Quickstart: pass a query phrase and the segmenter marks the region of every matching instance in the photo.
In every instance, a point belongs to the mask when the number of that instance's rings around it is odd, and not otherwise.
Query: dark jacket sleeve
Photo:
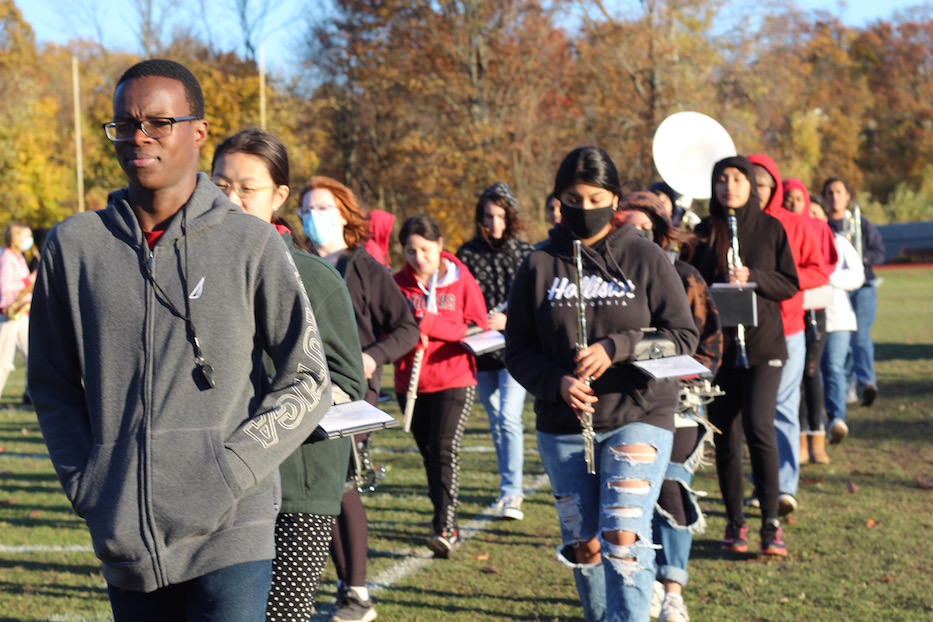
[[[506,343],[505,354],[506,365],[511,375],[533,395],[539,398],[554,401],[559,399],[559,390],[562,377],[570,373],[557,364],[543,353],[536,320],[536,296],[534,290],[535,275],[530,261],[533,256],[529,255],[524,260],[513,281],[509,296],[509,318],[505,330]]]
[[[393,362],[407,353],[417,344],[419,336],[419,328],[404,297],[398,287],[388,269],[374,261],[359,261],[354,263],[360,264],[361,276],[374,292],[373,300],[379,302],[372,307],[373,322],[380,327],[382,338],[364,350],[373,358],[377,365],[381,365]]]
[[[884,263],[886,256],[882,238],[877,228],[869,221],[863,217],[862,222],[863,265],[868,266],[878,265]]]
[[[799,281],[788,239],[783,227],[776,220],[768,233],[775,241],[775,249],[776,257],[774,270],[750,268],[749,280],[757,284],[757,293],[765,298],[775,301],[781,301],[792,297],[799,289]]]

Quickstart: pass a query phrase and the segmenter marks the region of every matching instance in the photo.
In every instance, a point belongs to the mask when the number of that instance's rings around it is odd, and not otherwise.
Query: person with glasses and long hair
[[[774,422],[778,388],[787,354],[779,302],[797,294],[799,282],[788,238],[780,222],[764,213],[759,203],[756,171],[753,164],[744,156],[734,156],[718,161],[713,168],[710,213],[694,230],[699,240],[689,259],[708,283],[756,284],[758,324],[744,329],[748,368],[737,364],[737,355],[741,347],[736,329],[724,329],[723,362],[714,380],[725,393],[709,404],[709,420],[723,432],[715,437],[717,473],[728,520],[722,544],[723,550],[741,553],[748,551],[748,525],[744,516],[742,434],[747,440],[752,469],[762,515],[760,551],[763,555],[787,556],[778,514],[779,483],[778,478],[779,458]],[[737,237],[738,257],[734,256],[733,236]],[[734,217],[734,232],[729,223]]]
[[[378,405],[384,365],[398,359],[412,349],[418,341],[419,331],[408,305],[387,268],[366,250],[370,225],[354,193],[343,184],[329,177],[315,176],[306,183],[301,192],[298,213],[315,252],[333,265],[345,280],[351,297],[368,385],[365,400],[374,406]],[[368,552],[368,526],[366,513],[355,481],[360,474],[359,451],[366,451],[370,434],[354,436],[357,452],[350,462],[351,475],[341,503],[341,509],[333,533],[331,552],[338,579],[337,609],[332,622],[369,622],[377,617],[366,584],[366,568]]]
[[[550,231],[548,244],[528,256],[516,274],[508,300],[511,320],[506,324],[506,364],[511,374],[534,396],[538,449],[551,483],[563,541],[557,549],[557,560],[572,570],[587,620],[648,620],[655,576],[655,550],[650,522],[670,457],[679,390],[676,380],[653,380],[630,364],[647,332],[669,343],[679,354],[693,354],[699,337],[681,282],[662,249],[616,217],[621,193],[618,171],[607,153],[594,145],[575,149],[562,160],[555,178],[553,193],[561,202],[562,222]],[[592,418],[592,435],[586,434],[581,421]]]
[[[501,181],[483,190],[477,202],[474,217],[476,236],[459,248],[456,255],[470,270],[479,285],[490,313],[488,326],[492,330],[504,330],[507,320],[507,309],[505,304],[514,275],[525,256],[533,250],[532,246],[519,238],[521,228],[517,201],[508,186]],[[477,356],[477,386],[480,399],[487,413],[500,476],[499,496],[494,507],[500,517],[513,520],[522,520],[523,478],[524,455],[522,414],[524,407],[526,391],[509,373],[505,366],[503,349]]]
[[[327,364],[334,387],[334,404],[362,399],[366,390],[359,340],[352,324],[353,310],[344,282],[332,267],[317,257],[296,247],[291,232],[277,213],[289,196],[289,167],[286,147],[276,138],[262,130],[244,130],[225,139],[215,150],[212,165],[212,180],[230,200],[244,211],[275,227],[285,242],[306,291],[322,335]],[[275,530],[276,556],[273,566],[273,579],[266,610],[266,619],[270,621],[306,620],[310,617],[323,568],[327,560],[335,519],[339,513],[351,448],[348,438],[305,443],[281,465],[282,499]]]

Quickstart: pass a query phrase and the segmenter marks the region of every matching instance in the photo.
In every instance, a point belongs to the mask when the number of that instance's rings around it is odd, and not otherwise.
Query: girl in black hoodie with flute
[[[680,279],[660,248],[614,217],[621,193],[617,170],[606,152],[593,146],[578,148],[565,157],[556,175],[554,192],[561,202],[562,224],[551,230],[548,242],[525,259],[513,282],[509,298],[510,320],[506,326],[506,363],[511,374],[534,395],[539,450],[553,489],[562,535],[556,558],[573,571],[587,620],[647,620],[655,573],[651,525],[653,510],[670,456],[679,386],[673,381],[654,381],[629,364],[646,327],[672,342],[679,353],[692,354],[699,339]],[[585,303],[586,335],[578,334],[579,295],[576,277],[574,243],[581,241],[581,292]],[[581,428],[581,415],[592,415],[594,475],[588,472]]]
[[[712,402],[708,409],[709,420],[723,432],[715,437],[717,473],[728,519],[722,549],[734,552],[746,552],[748,548],[748,528],[743,509],[742,437],[743,429],[748,444],[754,479],[759,495],[762,517],[760,553],[767,555],[787,555],[778,518],[778,454],[774,420],[778,386],[787,352],[779,303],[797,293],[799,283],[787,237],[780,222],[763,213],[760,207],[753,165],[743,156],[733,156],[717,162],[713,169],[710,215],[694,230],[700,240],[691,259],[708,283],[725,282],[736,284],[755,283],[758,300],[758,325],[746,329],[747,368],[737,367],[737,329],[724,327],[723,362],[714,380],[726,393]],[[739,260],[729,260],[731,237],[728,221],[730,212],[734,212],[739,243]]]

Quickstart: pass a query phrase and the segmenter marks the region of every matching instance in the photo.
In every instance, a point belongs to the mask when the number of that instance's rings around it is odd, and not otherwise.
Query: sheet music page
[[[398,426],[398,420],[363,400],[359,400],[343,404],[331,406],[312,436],[319,438],[337,438],[363,432]]]
[[[504,335],[499,331],[493,330],[486,331],[466,336],[459,342],[469,349],[474,355],[478,355],[504,348],[505,344],[505,340]]]
[[[636,361],[632,363],[650,377],[656,379],[676,378],[694,376],[711,376],[710,370],[688,355],[675,356],[641,361]]]

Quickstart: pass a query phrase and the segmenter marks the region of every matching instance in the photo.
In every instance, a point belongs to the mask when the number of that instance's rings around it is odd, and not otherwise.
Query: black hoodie
[[[583,293],[589,304],[586,311],[588,343],[608,338],[615,344],[613,364],[592,386],[600,401],[595,405],[594,424],[595,431],[611,430],[631,422],[644,422],[673,431],[673,417],[678,401],[678,384],[671,381],[652,381],[630,364],[635,344],[642,338],[641,328],[656,327],[659,334],[674,341],[680,353],[693,354],[698,342],[698,333],[680,280],[661,248],[643,237],[630,225],[622,225],[591,247],[583,247]],[[580,432],[578,417],[560,395],[561,377],[573,373],[577,339],[577,298],[571,234],[562,227],[554,227],[545,246],[526,257],[514,279],[509,297],[509,321],[506,327],[506,364],[511,374],[535,397],[536,430],[553,435]]]
[[[737,156],[719,161],[714,167],[712,178],[713,184],[724,169],[730,166],[739,169],[751,180],[751,192],[747,205],[735,210],[741,259],[750,272],[749,281],[756,283],[758,298],[758,326],[746,328],[747,354],[751,365],[765,364],[773,360],[786,361],[787,351],[780,311],[780,301],[791,297],[799,290],[799,282],[790,247],[783,227],[778,220],[762,212],[759,205],[754,167],[745,157]],[[710,203],[710,215],[696,227],[695,232],[701,240],[690,262],[699,269],[707,283],[728,282],[728,272],[724,269],[716,245],[716,240],[724,236],[724,243],[728,244],[727,210],[718,200],[714,191]],[[723,369],[731,368],[736,357],[735,329],[724,328]]]

